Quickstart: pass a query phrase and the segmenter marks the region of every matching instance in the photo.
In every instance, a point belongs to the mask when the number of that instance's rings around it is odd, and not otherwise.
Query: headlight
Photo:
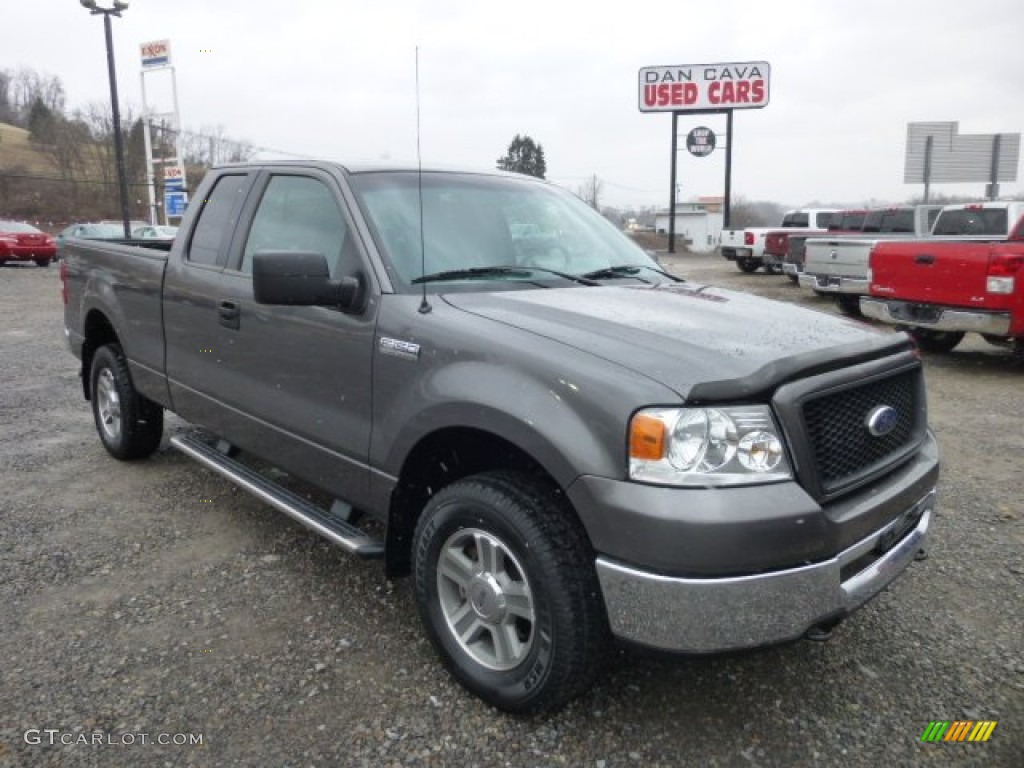
[[[767,405],[710,407],[706,408],[649,408],[637,412],[631,421],[629,447],[629,478],[644,483],[692,486],[719,486],[774,482],[791,479],[792,471],[784,449],[782,436]]]

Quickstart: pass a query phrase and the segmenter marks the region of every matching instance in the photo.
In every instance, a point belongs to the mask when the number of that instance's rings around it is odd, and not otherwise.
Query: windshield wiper
[[[411,284],[417,284],[449,280],[508,276],[529,277],[530,271],[522,268],[493,266],[489,267],[479,267],[442,271],[421,276],[412,280]]]
[[[684,282],[684,280],[661,269],[645,265],[617,265],[588,272],[581,275],[581,277],[594,280],[619,278],[620,277],[631,277],[645,283],[650,283],[650,281],[646,280],[638,275],[638,272],[643,269],[655,272],[671,279],[676,282]]]
[[[514,276],[512,277],[527,277],[536,272],[548,273],[571,281],[590,286],[600,285],[597,282],[584,276],[580,276],[541,267],[531,266],[488,266],[442,271],[421,276],[412,280],[411,284],[417,284],[450,280]]]

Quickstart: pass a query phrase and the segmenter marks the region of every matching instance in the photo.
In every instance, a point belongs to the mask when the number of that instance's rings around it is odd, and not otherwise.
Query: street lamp
[[[100,7],[95,0],[80,0],[81,5],[90,11],[92,15],[103,14],[105,33],[109,79],[111,98],[115,153],[118,173],[119,193],[125,239],[131,238],[123,139],[121,131],[112,36],[111,16],[121,17],[121,12],[128,8],[129,4],[126,0],[113,0],[111,8]]]

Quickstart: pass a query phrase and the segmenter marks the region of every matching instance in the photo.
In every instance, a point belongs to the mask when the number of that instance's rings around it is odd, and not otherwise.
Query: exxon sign
[[[170,45],[169,40],[160,40],[140,44],[140,50],[142,67],[146,68],[166,66],[170,64]]]
[[[643,112],[683,112],[703,110],[764,108],[769,100],[770,64],[762,62],[752,62],[643,67],[639,72],[639,109]]]

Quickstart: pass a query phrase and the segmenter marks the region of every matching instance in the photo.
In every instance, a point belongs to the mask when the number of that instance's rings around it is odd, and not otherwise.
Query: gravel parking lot
[[[626,766],[1024,765],[1024,505],[1020,486],[1024,453],[1024,368],[979,338],[970,338],[949,356],[925,358],[932,422],[943,452],[944,470],[930,556],[842,626],[826,645],[805,641],[764,651],[710,658],[668,658],[623,652],[594,691],[558,714],[534,719],[511,718],[483,705],[450,680],[422,635],[407,582],[385,583],[380,564],[359,562],[165,445],[151,460],[129,465],[110,459],[97,438],[63,334],[58,270],[8,265],[0,273],[0,766]],[[742,274],[718,256],[666,257],[667,266],[698,281],[719,283],[833,312],[835,307],[776,276]],[[921,743],[920,736],[930,720],[994,720],[999,722],[987,744]],[[188,429],[186,423],[170,418],[167,433]]]

